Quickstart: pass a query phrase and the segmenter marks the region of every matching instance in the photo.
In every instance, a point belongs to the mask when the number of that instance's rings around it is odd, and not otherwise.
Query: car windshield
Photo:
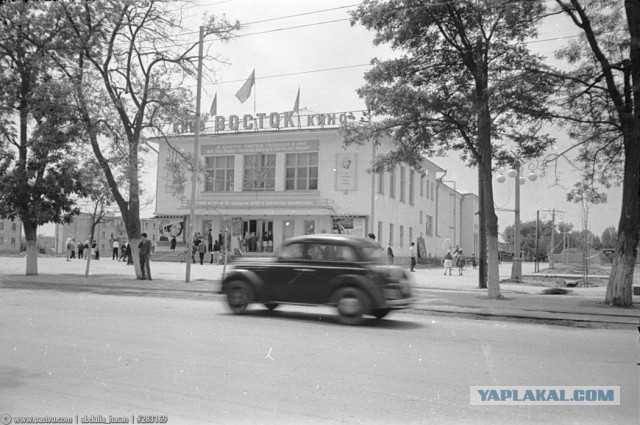
[[[380,246],[373,244],[362,245],[362,250],[366,261],[380,263],[386,263],[386,258],[385,254],[383,250]]]

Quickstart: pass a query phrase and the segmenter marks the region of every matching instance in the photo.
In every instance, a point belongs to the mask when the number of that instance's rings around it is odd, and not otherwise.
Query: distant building
[[[14,220],[0,219],[0,253],[7,254],[19,254],[21,247],[22,224],[18,217]]]
[[[372,173],[368,172],[373,158],[393,149],[388,139],[375,149],[370,145],[345,147],[337,126],[343,119],[330,115],[306,117],[307,127],[273,129],[277,116],[273,114],[272,129],[266,130],[267,122],[247,119],[237,126],[235,117],[230,118],[233,132],[227,132],[220,117],[219,133],[200,135],[199,158],[205,166],[196,190],[194,231],[206,235],[210,228],[217,239],[229,231],[232,249],[259,251],[277,249],[283,241],[294,236],[317,233],[344,233],[364,237],[369,233],[374,233],[379,244],[385,248],[390,243],[397,257],[408,257],[411,242],[417,242],[419,256],[424,259],[443,257],[447,249],[461,246],[466,256],[478,252],[478,197],[473,194],[461,194],[443,181],[446,171],[428,159],[423,160],[423,172],[417,172],[405,165],[398,165],[391,171]],[[162,137],[149,140],[159,145],[158,168],[156,191],[156,215],[162,229],[162,240],[176,234],[180,242],[186,241],[190,214],[190,181],[186,183],[184,193],[176,193],[171,184],[171,166],[182,159],[168,145],[182,152],[193,152],[193,135],[174,135],[168,137],[168,143]]]
[[[71,224],[56,224],[55,235],[55,253],[66,253],[66,243],[67,239],[73,239],[76,243],[80,242],[84,243],[89,240],[91,232],[92,218],[92,214],[86,213],[82,213],[73,217]],[[110,255],[113,240],[116,239],[120,242],[127,241],[128,239],[123,219],[118,216],[105,216],[96,227],[94,233],[94,239],[100,252],[104,255]],[[157,241],[159,232],[158,221],[153,218],[140,218],[141,232],[146,232],[152,241]]]

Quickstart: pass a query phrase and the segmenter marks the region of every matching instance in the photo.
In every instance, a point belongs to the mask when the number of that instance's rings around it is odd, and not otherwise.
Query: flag
[[[236,97],[243,103],[248,99],[251,94],[251,91],[255,83],[255,70],[253,70],[251,74],[247,80],[239,90],[236,94]]]
[[[217,93],[216,93],[213,100],[212,104],[210,108],[210,116],[214,116],[217,115]]]
[[[294,104],[293,111],[294,113],[299,114],[299,110],[300,92],[300,88],[298,88],[297,96]]]

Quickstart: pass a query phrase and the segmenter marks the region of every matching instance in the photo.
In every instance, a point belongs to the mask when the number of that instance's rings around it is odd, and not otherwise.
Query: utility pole
[[[190,210],[190,214],[187,238],[187,252],[191,251],[193,243],[195,223],[195,210],[197,178],[198,152],[200,125],[200,110],[202,83],[203,51],[204,28],[201,25],[199,36],[199,58],[198,63],[197,86],[196,106],[195,129],[192,163],[192,170],[191,181],[192,179]],[[185,282],[190,282],[191,262],[187,254],[186,259],[186,269]]]
[[[538,210],[537,209],[536,216],[536,220],[535,241],[535,255],[534,272],[538,272],[540,271],[539,266],[539,244],[538,246],[539,238],[539,215],[540,211]]]
[[[552,217],[551,238],[551,246],[549,262],[549,268],[554,270],[555,266],[555,262],[553,254],[554,252],[555,244],[554,240],[555,228],[555,211],[556,213],[555,207],[552,211]]]
[[[515,206],[514,251],[511,280],[522,281],[522,265],[521,250],[520,219],[520,164],[519,159],[516,167],[515,186]]]

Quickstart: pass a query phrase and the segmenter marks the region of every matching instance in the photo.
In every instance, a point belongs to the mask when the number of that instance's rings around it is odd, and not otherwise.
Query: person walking
[[[127,242],[126,246],[125,255],[127,259],[127,265],[133,265],[132,254],[131,242]]]
[[[141,279],[143,280],[147,279],[152,280],[151,276],[150,265],[150,259],[152,248],[151,241],[147,237],[147,233],[141,233],[141,240],[138,245],[139,251],[139,255],[141,271],[142,275]]]
[[[212,253],[211,264],[215,263],[217,266],[220,262],[220,251],[221,253],[220,245],[217,240],[215,241],[214,242],[213,249]]]
[[[444,258],[444,269],[445,267],[444,275],[448,274],[447,273],[447,269],[449,271],[449,275],[451,275],[451,271],[453,267],[453,258],[450,251],[447,251]]]
[[[470,260],[471,260],[471,262],[473,269],[476,269],[477,265],[477,261],[475,255],[475,253],[473,253]]]
[[[203,265],[204,257],[207,251],[207,243],[206,245],[202,240],[198,246],[198,252],[200,260],[200,264]]]
[[[394,262],[394,254],[390,243],[389,242],[387,249],[387,255],[389,264],[393,264]]]
[[[410,271],[412,272],[416,271],[414,269],[416,265],[416,255],[415,242],[411,242],[410,251],[410,256],[411,266]]]
[[[66,241],[66,260],[69,261],[70,261],[71,253],[72,250],[71,245],[71,240],[69,237]]]
[[[112,260],[118,261],[119,257],[119,251],[120,245],[117,239],[114,239],[112,245]]]
[[[75,259],[76,257],[75,250],[76,252],[76,245],[75,238],[72,238],[71,243],[71,250],[70,257],[71,259]]]
[[[462,250],[458,250],[458,255],[456,259],[456,266],[458,267],[459,275],[460,276],[464,275],[463,274],[463,268],[465,267],[466,263],[466,259],[463,255]]]

